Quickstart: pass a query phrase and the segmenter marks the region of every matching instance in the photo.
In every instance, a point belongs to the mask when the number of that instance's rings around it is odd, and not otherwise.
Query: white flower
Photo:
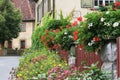
[[[66,35],[67,35],[67,32],[63,33]]]
[[[91,42],[91,44],[94,44],[95,43],[92,39]]]
[[[92,25],[93,27],[93,23],[89,23],[88,26],[89,30]]]
[[[89,41],[88,46],[92,46],[92,43],[90,42]]]
[[[73,36],[71,35],[67,36],[70,38],[73,38]]]
[[[106,14],[109,14],[111,12],[107,11]]]
[[[117,27],[119,24],[120,23],[117,22],[113,23],[113,27]]]
[[[104,21],[104,25],[107,25],[106,21],[105,23]]]
[[[110,25],[109,21],[108,23],[104,22],[104,25],[109,26],[110,26]]]
[[[101,19],[101,23],[102,22],[106,19],[102,17]]]
[[[87,80],[92,80],[92,78],[90,77],[88,77]]]
[[[107,23],[107,26],[110,26],[110,23]]]

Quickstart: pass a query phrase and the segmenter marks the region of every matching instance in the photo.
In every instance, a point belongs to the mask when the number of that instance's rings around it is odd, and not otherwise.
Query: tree
[[[20,10],[15,9],[11,1],[9,0],[0,0],[0,43],[3,47],[5,41],[7,40],[8,41],[13,39],[14,38],[18,37],[18,35],[20,31],[20,24],[22,20],[21,18],[21,14]]]

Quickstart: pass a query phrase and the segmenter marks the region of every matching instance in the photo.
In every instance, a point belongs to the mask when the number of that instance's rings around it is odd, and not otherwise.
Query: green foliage
[[[32,35],[32,48],[35,49],[39,49],[43,47],[45,45],[42,44],[40,38],[41,40],[41,37],[46,29],[48,28],[48,24],[51,19],[50,15],[48,14],[50,13],[46,14],[43,18],[42,22],[40,26],[38,25],[36,25],[35,29]]]
[[[11,40],[12,38],[16,38],[18,35],[20,31],[21,16],[21,14],[19,10],[15,10],[15,7],[14,9],[13,5],[10,0],[2,0],[0,3],[0,19],[1,17],[0,22],[0,43],[4,43],[5,40]]]
[[[61,11],[60,18],[61,19],[52,19],[49,14],[48,14],[44,17],[40,26],[36,26],[36,28],[32,36],[32,46],[34,49],[38,49],[44,46],[49,45],[47,46],[52,47],[54,44],[53,40],[50,40],[50,37],[55,37],[56,31],[59,31],[67,27],[65,26],[70,23],[69,19],[71,18],[67,16],[66,18],[63,18],[62,12]],[[41,40],[42,37],[45,37],[44,41],[43,39]],[[49,33],[50,34],[47,33],[48,31]]]
[[[71,46],[76,44],[74,43],[75,41],[73,40],[74,34],[73,36],[74,31],[78,29],[78,27],[70,27],[72,28],[65,29],[58,33],[57,34],[55,38],[55,42],[60,45],[61,45],[61,48],[65,50],[70,50]]]
[[[87,21],[82,22],[80,26],[82,26],[82,28],[80,28],[79,33],[79,37],[80,35],[79,40],[80,44],[82,44],[85,50],[88,51],[92,52],[93,51],[98,51],[102,48],[100,47],[105,44],[105,40],[108,39],[114,38],[114,39],[118,37],[120,34],[120,10],[116,10],[118,11],[114,11],[100,12],[96,12],[90,13],[85,16],[86,19],[87,17]]]
[[[54,20],[50,20],[48,24],[48,30],[53,29],[51,30],[60,29],[60,26],[62,26],[62,24],[60,20],[52,19]]]
[[[108,75],[109,74],[111,73],[106,73],[107,72],[103,71],[97,67],[97,64],[93,64],[89,67],[85,67],[88,69],[86,70],[85,70],[80,74],[81,76],[79,77],[83,80],[85,79],[86,80],[112,80],[107,77]]]
[[[109,9],[105,6],[101,6],[100,4],[99,9],[101,11],[107,11]]]

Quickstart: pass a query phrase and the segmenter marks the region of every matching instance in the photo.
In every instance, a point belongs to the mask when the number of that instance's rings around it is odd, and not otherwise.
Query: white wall
[[[21,40],[25,40],[26,46],[24,47],[29,48],[31,47],[31,38],[33,30],[33,22],[26,22],[26,32],[20,32],[18,38],[14,39],[13,39],[12,43],[12,47],[13,49],[18,48],[19,50],[20,46],[20,42]]]
[[[89,12],[91,12],[91,10],[86,8],[81,8],[81,0],[55,0],[56,11],[58,16],[59,16],[59,13],[61,9],[62,11],[65,16],[69,14],[73,9],[77,11],[80,11],[82,16]]]

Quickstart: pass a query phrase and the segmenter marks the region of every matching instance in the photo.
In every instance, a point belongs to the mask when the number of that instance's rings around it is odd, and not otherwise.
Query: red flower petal
[[[78,33],[78,30],[77,30],[72,33],[75,35],[79,34]]]
[[[78,38],[78,36],[76,35],[74,35],[73,39],[75,42]]]
[[[94,42],[98,42],[100,40],[99,37],[94,37],[93,40]]]
[[[83,47],[82,45],[79,45],[79,46],[80,51]]]
[[[75,26],[79,25],[78,24],[77,21],[74,21],[72,25]]]
[[[56,29],[55,32],[58,33],[59,31],[59,29]]]
[[[82,22],[82,17],[81,16],[76,19],[80,22],[81,20]]]

